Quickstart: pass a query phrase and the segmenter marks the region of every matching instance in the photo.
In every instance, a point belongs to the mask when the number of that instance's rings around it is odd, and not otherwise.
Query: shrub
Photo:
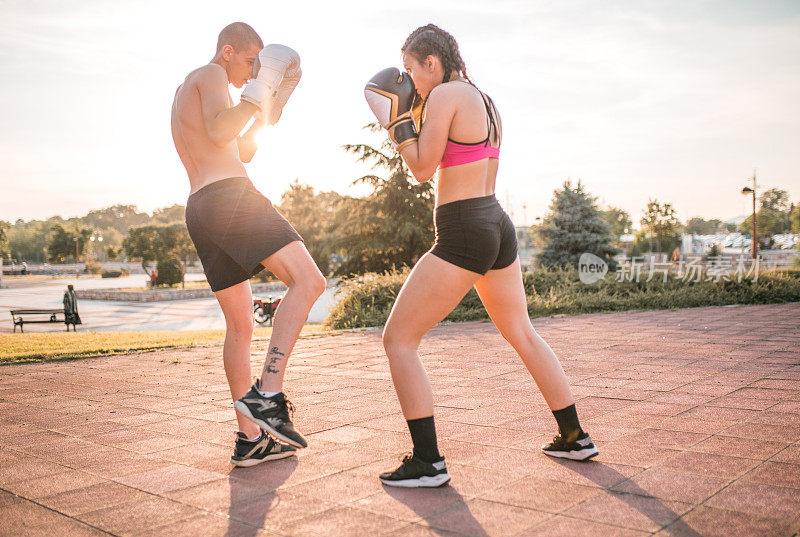
[[[279,281],[277,277],[275,277],[273,273],[266,269],[264,269],[250,279],[252,283],[264,283],[275,282]]]
[[[122,271],[120,270],[106,270],[108,271],[103,271],[101,275],[103,279],[104,278],[117,278],[122,276]]]
[[[761,304],[800,301],[800,270],[784,269],[760,273],[757,281],[743,278],[741,282],[718,280],[684,281],[671,275],[665,283],[659,276],[647,282],[644,276],[638,281],[617,281],[612,274],[592,285],[581,284],[576,269],[539,268],[523,274],[523,283],[527,297],[528,313],[533,317],[546,315],[657,309],[670,309],[735,304]],[[383,325],[388,317],[393,303],[408,274],[408,268],[380,275],[369,274],[345,280],[337,292],[340,298],[331,311],[326,321],[329,327],[341,329]],[[452,321],[486,320],[488,316],[473,288],[445,320]]]
[[[182,282],[183,278],[182,266],[180,260],[176,258],[168,258],[157,262],[157,274],[155,282],[156,285],[174,285]]]
[[[94,274],[99,274],[103,271],[99,262],[93,261],[86,261],[85,265],[87,273]]]

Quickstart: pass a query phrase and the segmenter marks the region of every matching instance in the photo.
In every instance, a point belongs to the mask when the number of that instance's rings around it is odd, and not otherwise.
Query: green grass
[[[224,329],[214,330],[182,331],[100,332],[59,332],[0,334],[0,365],[97,357],[134,352],[144,352],[183,347],[218,345],[224,341]],[[305,325],[300,337],[322,333],[326,330],[320,325]],[[255,327],[254,340],[267,338],[271,335],[272,327]]]
[[[740,281],[684,281],[670,276],[665,283],[658,277],[647,283],[645,276],[639,281],[616,281],[614,275],[609,275],[603,280],[591,285],[580,283],[576,270],[551,270],[539,268],[522,276],[528,300],[528,313],[532,317],[560,314],[573,314],[637,310],[670,309],[737,304],[759,304],[793,302],[800,301],[800,269],[782,269],[761,273],[757,281],[746,279]],[[329,315],[326,323],[330,328],[343,329],[383,325],[388,317],[392,305],[408,273],[407,269],[379,275],[370,274],[347,280],[339,291],[340,299]],[[445,320],[453,321],[487,320],[488,316],[473,288]]]

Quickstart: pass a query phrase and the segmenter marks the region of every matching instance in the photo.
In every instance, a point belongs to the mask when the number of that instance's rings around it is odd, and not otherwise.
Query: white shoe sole
[[[296,453],[292,451],[290,452],[286,452],[271,454],[261,459],[255,459],[255,458],[240,460],[234,460],[233,457],[230,461],[231,464],[238,467],[251,467],[267,461],[278,460],[292,456]]]
[[[236,401],[234,404],[235,409],[241,413],[246,417],[258,425],[262,429],[268,432],[275,438],[286,444],[299,448],[303,448],[306,447],[282,434],[267,423],[254,417],[249,410],[247,406],[243,403]]]
[[[594,457],[599,454],[599,452],[596,447],[575,451],[566,452],[562,451],[559,452],[542,450],[543,453],[549,456],[559,458],[563,458],[578,461],[584,461]]]
[[[440,487],[450,481],[451,477],[448,472],[434,476],[426,476],[416,479],[411,479],[396,481],[386,480],[379,478],[382,483],[388,486],[408,488],[419,488],[423,487],[430,488]]]

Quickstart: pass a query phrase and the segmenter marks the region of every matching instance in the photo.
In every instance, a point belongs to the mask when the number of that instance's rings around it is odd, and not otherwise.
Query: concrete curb
[[[209,287],[199,289],[161,289],[137,291],[129,291],[109,289],[75,290],[79,299],[110,301],[139,302],[149,302],[209,298],[213,298],[214,294]],[[270,283],[252,284],[252,290],[254,294],[270,292],[284,292],[288,288],[282,283]]]

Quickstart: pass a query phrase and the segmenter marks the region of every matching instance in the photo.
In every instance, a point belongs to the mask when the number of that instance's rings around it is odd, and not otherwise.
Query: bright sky
[[[517,225],[545,213],[555,190],[566,178],[581,178],[602,203],[625,208],[637,222],[649,197],[674,204],[682,220],[692,216],[728,218],[749,212],[749,199],[739,193],[756,167],[761,185],[787,189],[796,204],[800,199],[800,3],[795,0],[534,1],[464,0],[431,1],[217,2],[204,1],[0,0],[0,219],[9,220],[83,215],[90,209],[130,202],[145,210],[185,202],[190,187],[171,140],[169,118],[173,93],[188,72],[211,60],[220,28],[237,19],[252,24],[266,43],[279,42],[295,48],[302,57],[304,77],[277,126],[264,133],[261,149],[247,170],[256,185],[275,202],[294,178],[320,189],[362,195],[349,185],[367,170],[341,149],[341,144],[381,140],[360,128],[373,119],[362,95],[365,82],[381,68],[401,65],[399,48],[413,28],[432,21],[455,35],[473,80],[496,101],[505,127],[497,194],[504,204],[509,198]]]

